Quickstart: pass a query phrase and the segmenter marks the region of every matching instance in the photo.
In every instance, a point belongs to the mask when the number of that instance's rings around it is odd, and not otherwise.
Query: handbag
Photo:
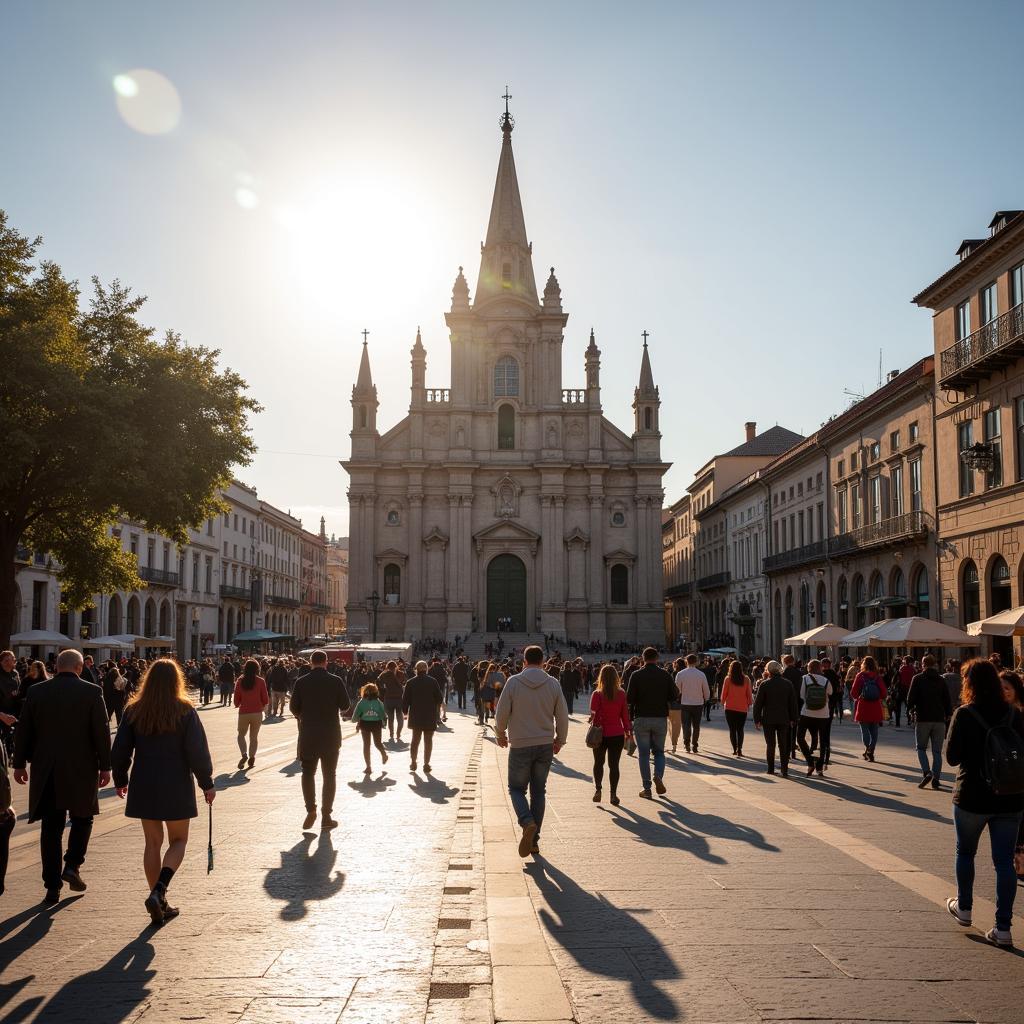
[[[595,721],[595,714],[592,712],[589,719],[590,724],[586,734],[585,742],[587,747],[593,749],[600,747],[603,742],[603,727]]]

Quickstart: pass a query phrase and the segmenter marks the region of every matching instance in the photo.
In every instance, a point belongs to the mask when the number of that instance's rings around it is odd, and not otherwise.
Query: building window
[[[965,497],[974,493],[974,469],[963,459],[963,453],[973,445],[973,421],[969,421],[959,424],[957,429],[958,443],[959,491],[960,497]]]
[[[644,409],[644,429],[648,430],[652,430],[652,411],[649,407]]]
[[[869,481],[870,515],[870,523],[875,524],[881,521],[882,516],[881,499],[881,476],[875,475]]]
[[[904,511],[903,488],[902,478],[903,474],[902,466],[893,466],[890,472],[890,492],[891,516],[898,516],[902,515]]]
[[[858,467],[858,462],[859,456],[857,451],[853,451],[850,455],[850,466],[851,472],[856,470]]]
[[[855,619],[855,629],[863,628],[866,624],[866,608],[862,606],[866,605],[865,583],[863,577],[859,575],[854,578],[853,593],[853,599]]]
[[[1024,264],[1020,264],[1010,270],[1009,274],[1010,296],[1010,302],[1011,308],[1024,302]]]
[[[909,439],[911,443],[917,442],[919,438],[919,425],[916,420],[909,425]]]
[[[838,517],[838,529],[840,534],[845,534],[848,530],[848,493],[845,487],[838,490],[837,495]]]
[[[909,464],[910,478],[910,487],[911,503],[910,507],[912,512],[919,512],[923,510],[922,487],[922,469],[920,458],[912,460]]]
[[[213,564],[211,556],[207,556],[205,562],[205,593],[210,594],[212,593],[212,578]]]
[[[851,485],[851,499],[853,528],[857,529],[863,524],[861,496],[860,484],[856,482]]]
[[[611,518],[611,525],[618,527],[621,527],[625,525],[625,514],[621,511],[613,511]]]
[[[922,566],[915,577],[914,592],[914,598],[916,606],[916,613],[919,617],[930,618],[930,592],[928,571]]]
[[[194,552],[192,562],[192,588],[193,592],[199,592],[199,580],[200,558],[198,554]]]
[[[981,323],[983,327],[997,317],[998,313],[997,291],[995,282],[991,282],[981,290],[979,298]]]
[[[510,404],[504,404],[499,407],[497,420],[498,432],[498,450],[512,450],[515,446],[515,410]]]
[[[816,474],[816,478],[815,485],[817,490],[821,490],[823,483],[823,475],[820,471]]]
[[[510,282],[512,279],[512,270],[511,263],[506,262],[502,264],[502,278],[503,282]]]
[[[629,601],[628,592],[629,588],[628,567],[622,564],[616,564],[611,567],[610,576],[610,601],[612,605],[627,606]]]
[[[890,452],[894,453],[899,451],[901,446],[900,443],[900,434],[899,429],[890,433],[889,440],[890,448]]]
[[[980,584],[977,566],[971,559],[965,563],[963,574],[962,625],[965,626],[980,619]]]
[[[986,472],[986,489],[1002,486],[1002,474],[1001,419],[1001,409],[997,407],[986,411],[984,418],[984,441],[991,446],[994,460],[992,469]]]
[[[395,605],[399,604],[400,598],[400,591],[401,571],[399,565],[390,562],[384,569],[384,603],[391,605]]]
[[[870,461],[873,462],[877,461],[880,457],[880,452],[881,450],[879,442],[873,442],[870,447]]]
[[[971,327],[970,306],[968,301],[965,301],[956,307],[955,336],[957,340],[962,340],[971,334]]]
[[[837,478],[842,478],[845,474],[845,460],[841,458],[837,462]]]
[[[804,490],[804,486],[802,481],[797,484],[797,496],[803,496]]]
[[[517,397],[519,393],[519,369],[518,362],[511,356],[502,356],[496,363],[494,369],[494,397]]]
[[[398,526],[400,523],[400,515],[398,510],[392,509],[387,512],[386,519],[387,525],[392,526]]]
[[[817,506],[817,533],[819,542],[825,539],[824,510],[824,502],[819,502]]]
[[[361,429],[365,429],[367,426],[368,419],[366,406],[360,406],[359,411],[359,425]]]
[[[1016,475],[1018,481],[1024,481],[1024,396],[1019,396],[1015,401],[1016,437]]]

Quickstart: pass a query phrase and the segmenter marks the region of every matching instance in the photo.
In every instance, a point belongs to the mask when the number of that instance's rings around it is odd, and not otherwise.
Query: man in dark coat
[[[310,829],[316,821],[317,811],[315,781],[318,762],[322,772],[322,828],[334,828],[338,823],[331,817],[336,790],[336,769],[342,740],[340,718],[351,706],[343,679],[327,671],[326,651],[318,650],[312,653],[310,671],[296,680],[290,702],[290,709],[298,722],[298,756],[302,766],[302,791],[307,812],[302,829]]]
[[[572,716],[574,709],[574,700],[581,684],[581,673],[574,662],[567,662],[559,674],[559,681],[567,707],[568,713]]]
[[[763,729],[766,741],[767,774],[775,775],[775,762],[776,744],[780,755],[782,776],[787,778],[793,734],[799,717],[799,704],[791,682],[784,676],[782,668],[778,661],[771,660],[766,666],[767,677],[759,684],[752,711],[756,729]]]
[[[85,859],[94,816],[99,813],[98,789],[109,785],[111,765],[109,721],[100,687],[80,678],[84,663],[80,651],[64,650],[57,657],[55,677],[31,686],[16,730],[14,759],[15,781],[22,785],[29,781],[28,763],[32,763],[29,796],[29,822],[41,821],[40,848],[47,905],[57,904],[64,881],[73,890],[80,893],[87,888],[78,871]],[[63,830],[70,816],[68,846],[61,871]]]
[[[428,673],[436,682],[442,694],[442,702],[439,713],[439,721],[446,721],[446,714],[444,707],[447,701],[449,680],[445,668],[440,659],[435,656],[429,669]]]
[[[452,678],[457,696],[457,707],[465,710],[467,705],[466,696],[469,680],[470,668],[465,655],[461,655],[456,662],[452,670]]]
[[[438,709],[443,701],[443,693],[435,678],[428,674],[426,662],[421,660],[415,664],[415,676],[406,683],[403,695],[403,710],[407,717],[412,734],[410,753],[411,760],[410,770],[415,771],[417,767],[417,757],[421,736],[423,741],[424,772],[431,772],[430,760],[432,753],[433,734],[437,723]]]

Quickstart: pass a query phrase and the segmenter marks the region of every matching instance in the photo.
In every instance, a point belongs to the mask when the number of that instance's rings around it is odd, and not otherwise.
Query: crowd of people
[[[992,658],[940,665],[932,654],[880,666],[874,657],[830,659],[708,657],[692,653],[663,663],[659,649],[599,664],[530,646],[520,653],[497,651],[474,663],[454,645],[409,665],[402,661],[341,663],[316,650],[306,659],[291,655],[192,661],[123,659],[95,665],[92,658],[68,649],[46,663],[0,652],[0,809],[0,893],[13,826],[8,757],[17,783],[29,783],[29,821],[39,821],[45,903],[57,903],[62,886],[85,891],[81,875],[100,789],[112,782],[128,817],[140,819],[145,841],[146,911],[156,924],[177,916],[166,894],[187,847],[190,821],[197,816],[196,787],[210,805],[216,796],[209,744],[197,709],[216,701],[237,711],[239,772],[255,766],[261,724],[290,711],[297,721],[305,827],[332,828],[342,721],[350,718],[361,735],[365,775],[371,774],[373,752],[384,765],[409,731],[410,770],[430,773],[434,734],[445,723],[450,697],[462,711],[473,701],[477,721],[509,748],[508,789],[521,830],[520,855],[539,855],[548,772],[568,736],[568,722],[580,697],[586,702],[587,742],[593,753],[593,802],[604,801],[606,775],[610,803],[619,806],[623,751],[636,755],[643,800],[666,794],[667,756],[700,756],[702,727],[717,706],[723,709],[733,756],[743,760],[748,722],[764,737],[765,772],[787,778],[799,750],[808,777],[823,777],[831,763],[831,733],[850,707],[861,736],[864,761],[873,762],[881,725],[912,726],[921,770],[920,788],[942,789],[943,763],[957,770],[953,791],[957,893],[946,906],[959,924],[971,924],[975,856],[981,834],[988,826],[997,882],[995,926],[986,935],[993,944],[1008,945],[1018,870],[1024,878],[1024,679]]]

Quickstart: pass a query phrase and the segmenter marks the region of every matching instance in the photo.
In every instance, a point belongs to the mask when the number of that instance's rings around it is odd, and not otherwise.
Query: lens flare
[[[255,191],[246,187],[238,187],[235,191],[235,199],[237,203],[242,209],[249,210],[256,208],[259,203],[259,198]]]
[[[171,131],[178,125],[181,115],[181,100],[175,87],[167,78],[158,72],[147,69],[134,69],[115,75],[112,82],[117,109],[124,122],[135,131],[148,135],[165,134]]]

